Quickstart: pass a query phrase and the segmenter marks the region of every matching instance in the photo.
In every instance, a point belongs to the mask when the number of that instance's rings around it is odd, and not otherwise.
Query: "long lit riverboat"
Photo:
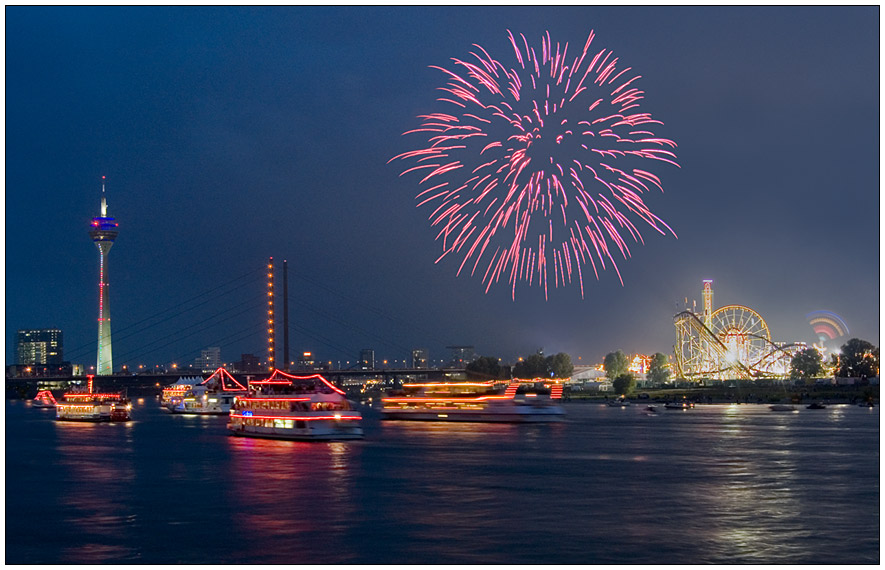
[[[268,379],[249,383],[250,393],[243,396],[237,396],[229,415],[228,430],[231,435],[262,438],[304,440],[336,440],[359,439],[363,438],[362,417],[359,411],[354,410],[344,393],[320,375],[295,376],[276,370]]]
[[[126,421],[130,420],[131,404],[128,398],[119,393],[96,393],[88,392],[73,392],[64,394],[61,400],[56,403],[56,419],[63,421],[73,421],[110,422]]]
[[[248,394],[247,388],[241,384],[223,368],[219,368],[205,380],[199,379],[187,381],[181,378],[178,383],[163,390],[162,406],[172,413],[210,415],[226,415],[230,413],[235,397]]]
[[[502,394],[495,391],[495,382],[433,382],[435,383],[403,384],[403,394],[382,398],[382,418],[388,420],[408,420],[521,423],[553,422],[563,420],[564,410],[554,401],[561,396],[561,385],[553,386],[550,396],[532,393],[517,394],[518,383],[512,383]]]

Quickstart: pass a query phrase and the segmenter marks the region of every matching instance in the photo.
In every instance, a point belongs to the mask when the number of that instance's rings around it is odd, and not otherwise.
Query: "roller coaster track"
[[[765,334],[760,334],[741,330],[740,335],[744,338],[753,339],[753,345],[744,358],[735,358],[732,351],[717,332],[706,326],[696,313],[688,310],[683,311],[674,316],[677,335],[677,343],[675,347],[677,371],[682,378],[739,378],[750,379],[781,376],[785,374],[787,370],[773,370],[779,361],[791,357],[793,350],[801,347],[794,343],[781,346],[771,341],[768,334],[768,329],[761,317],[755,311],[739,306],[722,307],[746,311],[759,319],[758,325]]]
[[[708,347],[717,357],[715,361],[721,361],[726,359],[729,349],[693,312],[686,310],[674,315],[677,331],[676,359],[679,375],[684,378],[716,376],[735,368],[741,373],[741,377],[753,378],[753,373],[744,363],[736,362],[731,366],[724,368],[701,370],[689,370],[685,361],[685,354],[683,345],[688,342],[690,351],[700,351],[700,346],[692,347],[690,337],[692,329],[698,336],[698,344],[707,343]],[[692,360],[710,355],[690,354]],[[706,359],[712,363],[714,359]],[[683,337],[689,337],[687,342]]]

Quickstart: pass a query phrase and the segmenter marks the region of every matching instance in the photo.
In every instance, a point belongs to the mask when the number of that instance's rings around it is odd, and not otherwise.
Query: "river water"
[[[172,416],[161,411],[155,399],[134,401],[133,420],[126,424],[88,424],[54,421],[54,412],[6,400],[6,564],[114,563],[261,564],[493,564],[879,563],[879,410],[846,405],[781,414],[759,405],[710,405],[646,415],[642,406],[615,408],[589,403],[566,403],[567,421],[549,425],[454,424],[380,421],[377,412],[364,410],[366,440],[355,442],[293,442],[227,437],[224,417]]]

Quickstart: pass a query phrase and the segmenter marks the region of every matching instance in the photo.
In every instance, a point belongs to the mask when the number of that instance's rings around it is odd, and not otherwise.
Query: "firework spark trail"
[[[662,180],[643,165],[659,162],[677,166],[674,141],[656,136],[651,128],[663,124],[638,108],[645,93],[634,85],[640,78],[627,67],[620,69],[612,50],[592,50],[593,30],[579,53],[552,41],[549,32],[542,36],[540,49],[530,45],[525,36],[507,32],[515,60],[509,69],[480,46],[469,53],[473,60],[452,59],[455,71],[435,66],[446,78],[438,101],[455,106],[454,112],[419,115],[420,126],[403,134],[425,137],[426,145],[391,158],[414,162],[399,175],[413,174],[419,177],[418,207],[431,207],[429,219],[443,250],[436,263],[449,256],[463,256],[456,274],[469,267],[472,276],[480,269],[486,292],[503,278],[507,280],[515,300],[517,281],[541,287],[548,298],[548,281],[556,288],[577,281],[584,298],[583,269],[589,264],[597,281],[609,263],[624,285],[613,252],[626,259],[632,254],[625,236],[640,244],[645,242],[632,216],[664,235],[676,233],[647,207],[642,197],[653,188],[663,192]]]

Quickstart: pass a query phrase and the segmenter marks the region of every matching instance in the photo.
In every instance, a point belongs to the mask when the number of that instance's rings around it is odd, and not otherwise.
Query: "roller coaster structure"
[[[794,354],[805,347],[804,343],[777,343],[772,341],[770,331],[764,320],[756,311],[741,305],[728,305],[712,311],[712,282],[708,280],[704,282],[704,314],[698,314],[691,310],[684,310],[675,315],[676,343],[674,347],[676,366],[676,377],[689,380],[712,379],[720,380],[735,379],[783,378],[789,376],[791,359]]]

